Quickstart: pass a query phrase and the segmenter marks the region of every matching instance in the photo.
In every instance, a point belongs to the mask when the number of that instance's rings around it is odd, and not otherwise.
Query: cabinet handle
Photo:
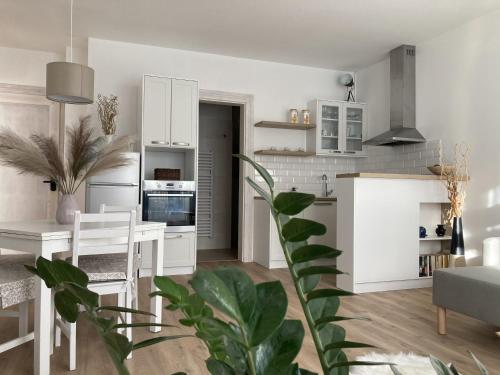
[[[330,206],[334,203],[330,202],[314,202],[313,205],[320,206]]]
[[[169,237],[165,237],[165,239],[172,239],[181,238],[183,237],[182,234],[178,235]]]
[[[183,146],[188,146],[191,144],[188,142],[173,142],[172,145]]]
[[[349,154],[354,154],[357,152],[353,151],[344,151],[344,153]]]
[[[168,145],[169,143],[170,142],[161,141],[155,140],[157,141],[151,141],[151,144],[162,145]]]
[[[340,154],[341,152],[342,151],[334,150],[330,150],[331,154],[332,153]]]

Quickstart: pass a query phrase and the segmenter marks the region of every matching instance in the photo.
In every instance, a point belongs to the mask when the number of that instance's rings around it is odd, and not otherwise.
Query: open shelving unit
[[[266,128],[278,129],[297,130],[307,130],[316,128],[316,125],[314,124],[290,123],[288,122],[264,121],[262,121],[255,124],[255,127]]]
[[[262,128],[278,129],[287,130],[293,130],[312,131],[316,128],[316,124],[305,124],[284,122],[270,121],[261,121],[257,123],[256,122],[255,127]],[[287,150],[265,149],[254,151],[254,154],[259,155],[279,156],[300,157],[307,157],[314,156],[316,152],[310,152],[306,150],[302,151],[294,150]]]
[[[279,150],[258,150],[254,152],[254,154],[259,155],[283,156],[305,157],[307,157],[315,155],[313,152],[301,151]]]
[[[451,243],[451,236],[447,234],[451,233],[451,228],[447,226],[445,235],[441,237],[434,234],[435,229],[438,224],[444,223],[446,212],[450,208],[450,203],[420,203],[420,212],[419,225],[426,228],[428,235],[423,238],[419,238],[419,249],[418,266],[420,279],[431,278],[435,269],[443,268],[447,268],[449,264],[449,251]]]

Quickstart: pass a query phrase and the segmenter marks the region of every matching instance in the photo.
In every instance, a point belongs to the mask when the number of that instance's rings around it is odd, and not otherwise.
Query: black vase
[[[446,233],[446,229],[444,225],[442,224],[438,224],[436,229],[435,231],[438,237],[443,237]]]
[[[464,243],[463,234],[462,217],[454,217],[453,220],[452,236],[450,253],[453,255],[464,255]]]

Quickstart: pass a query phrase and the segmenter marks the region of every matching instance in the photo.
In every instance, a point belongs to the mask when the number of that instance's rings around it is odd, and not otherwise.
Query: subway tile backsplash
[[[367,146],[366,150],[368,157],[364,158],[306,157],[291,157],[277,156],[255,155],[255,160],[268,169],[275,181],[275,190],[280,191],[289,191],[294,187],[299,191],[322,195],[322,175],[327,174],[329,189],[335,190],[335,174],[358,172],[377,172],[407,174],[429,174],[428,167],[439,163],[440,140],[433,140],[421,144],[403,145],[390,147],[386,146]],[[255,179],[260,185],[264,184],[260,176],[256,175]]]

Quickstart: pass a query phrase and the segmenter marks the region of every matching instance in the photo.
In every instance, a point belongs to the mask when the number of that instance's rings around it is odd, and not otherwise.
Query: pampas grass
[[[55,181],[62,194],[74,194],[83,181],[92,176],[105,170],[129,165],[130,161],[123,153],[128,150],[131,140],[128,136],[120,137],[108,144],[103,137],[93,137],[93,130],[90,124],[90,116],[80,118],[79,124],[67,130],[67,156],[66,161],[60,153],[56,141],[52,138],[39,134],[34,134],[27,138],[20,136],[8,128],[0,129],[0,164],[15,168],[22,174],[31,174]]]

